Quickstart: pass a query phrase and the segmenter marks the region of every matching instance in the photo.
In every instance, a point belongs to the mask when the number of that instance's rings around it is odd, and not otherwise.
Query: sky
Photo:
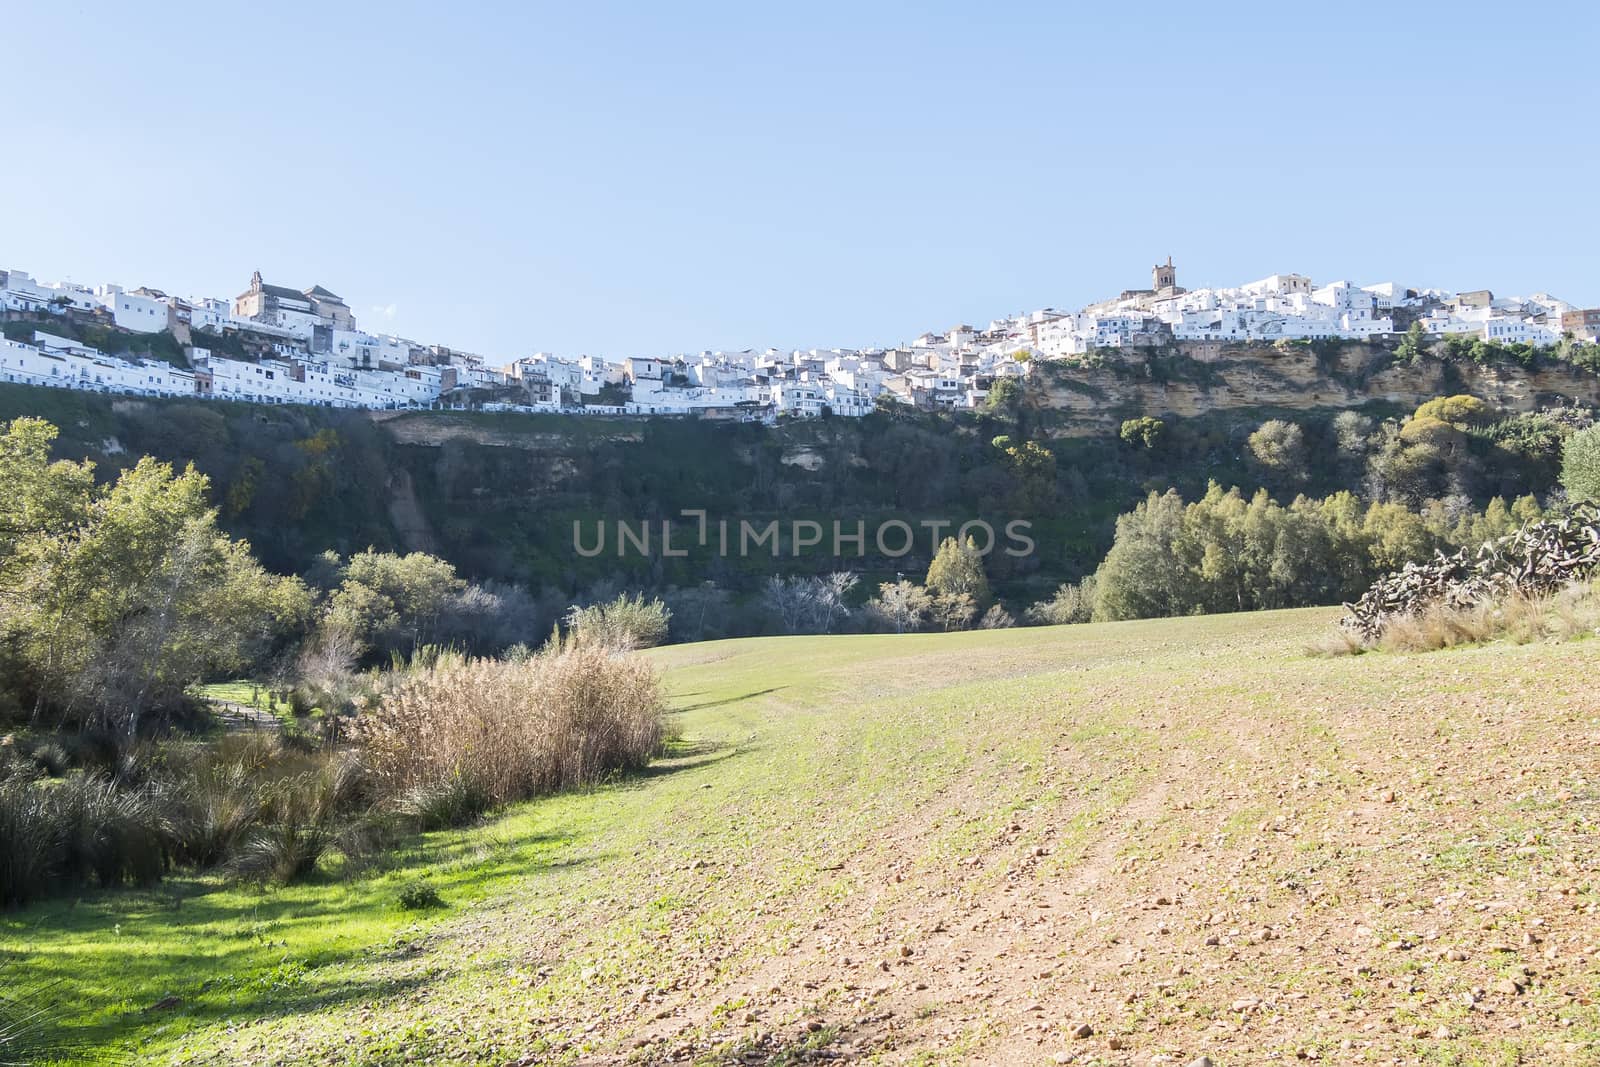
[[[55,279],[233,297],[257,268],[271,284],[328,287],[347,299],[362,326],[509,360],[536,351],[618,357],[726,348],[868,346],[1047,306],[1071,308],[1148,283],[1151,264],[1172,255],[1181,286],[1235,285],[1274,273],[1504,293],[1546,291],[1585,306],[1600,305],[1600,156],[1594,52],[1600,4],[1454,4],[752,3],[198,3],[9,3],[0,25],[6,100],[0,107],[0,265]]]

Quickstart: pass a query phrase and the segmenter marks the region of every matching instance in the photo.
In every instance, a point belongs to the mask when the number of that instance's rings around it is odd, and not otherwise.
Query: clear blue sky
[[[1600,23],[1593,4],[1313,4],[641,3],[138,3],[53,0],[6,5],[0,36],[7,99],[0,113],[0,264],[40,275],[232,297],[257,267],[275,284],[328,286],[347,298],[364,326],[510,358],[536,350],[620,356],[722,347],[868,345],[1047,305],[1072,307],[1147,282],[1150,263],[1171,253],[1182,285],[1235,284],[1275,272],[1511,292],[1547,290],[1584,305],[1600,304],[1596,45]]]

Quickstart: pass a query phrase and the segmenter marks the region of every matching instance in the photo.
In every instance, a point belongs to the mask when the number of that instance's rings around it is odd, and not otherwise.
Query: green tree
[[[1434,419],[1451,424],[1464,430],[1470,427],[1484,424],[1494,417],[1493,411],[1482,399],[1466,394],[1458,394],[1428,401],[1418,407],[1413,416],[1414,420]]]
[[[1410,326],[1396,349],[1396,358],[1409,364],[1415,364],[1422,356],[1426,352],[1428,339],[1425,329],[1421,321],[1415,321]]]
[[[84,467],[43,465],[38,446],[54,434],[35,425],[8,428],[0,477],[15,477],[33,502],[11,513],[3,568],[6,635],[24,665],[37,714],[46,708],[129,735],[135,734],[147,712],[179,703],[187,686],[216,672],[236,670],[308,616],[310,599],[301,582],[269,576],[255,561],[244,543],[231,540],[216,528],[207,479],[190,468],[176,475],[170,466],[146,456],[107,486],[87,488]]]
[[[981,555],[974,540],[969,537],[963,545],[953,537],[947,537],[942,542],[930,566],[925,583],[928,590],[937,596],[949,598],[970,597],[975,612],[987,607],[992,598]]]
[[[1167,425],[1161,420],[1146,415],[1138,418],[1126,420],[1120,425],[1119,436],[1123,442],[1133,445],[1141,445],[1147,449],[1154,449],[1164,437]]]
[[[1564,445],[1561,482],[1571,499],[1579,501],[1600,501],[1600,426],[1594,426],[1571,435]]]
[[[370,550],[352,556],[343,568],[340,584],[329,599],[325,623],[349,633],[365,648],[379,651],[408,653],[434,640],[442,617],[467,587],[450,563],[422,552],[401,555]]]
[[[1010,420],[1016,420],[1020,415],[1024,399],[1024,390],[1022,382],[1017,378],[1003,377],[994,380],[990,387],[985,402],[986,409],[991,413]]]
[[[1305,480],[1308,475],[1307,454],[1304,432],[1298,424],[1287,420],[1272,419],[1265,422],[1249,436],[1247,444],[1256,462],[1277,479],[1285,483],[1297,483]]]

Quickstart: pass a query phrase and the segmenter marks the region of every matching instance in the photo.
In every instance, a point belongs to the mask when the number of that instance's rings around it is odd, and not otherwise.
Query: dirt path
[[[226,731],[263,731],[279,733],[283,730],[283,724],[279,719],[263,709],[227,700],[212,699],[208,701],[215,710],[218,722]]]

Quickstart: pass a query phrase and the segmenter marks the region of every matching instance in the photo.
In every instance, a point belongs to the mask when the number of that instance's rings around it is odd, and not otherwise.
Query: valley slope
[[[528,804],[478,830],[432,835],[388,872],[262,894],[195,883],[151,894],[102,894],[0,918],[0,940],[31,958],[34,976],[63,978],[85,1038],[156,1063],[794,1063],[814,1053],[874,1062],[1180,1064],[1205,1053],[1224,1066],[1306,1055],[1339,1061],[1588,1064],[1600,1035],[1599,789],[1589,765],[1600,741],[1590,642],[1313,660],[1304,651],[1336,615],[1318,610],[942,635],[763,638],[656,649],[682,740],[651,773],[598,791]],[[450,908],[418,918],[383,902],[419,874],[441,886]]]

